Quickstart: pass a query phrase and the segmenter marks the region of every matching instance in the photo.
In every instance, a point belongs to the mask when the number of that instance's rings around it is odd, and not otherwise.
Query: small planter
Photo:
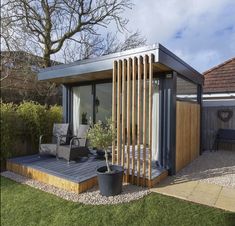
[[[111,165],[110,168],[111,168],[111,172],[109,174],[107,171],[107,167],[105,166],[101,167],[97,169],[98,182],[101,195],[106,196],[112,196],[120,194],[122,191],[123,173],[124,172],[123,167],[114,165]]]

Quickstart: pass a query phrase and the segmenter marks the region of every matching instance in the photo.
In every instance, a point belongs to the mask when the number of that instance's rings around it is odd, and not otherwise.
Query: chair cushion
[[[87,133],[89,129],[89,125],[87,125],[81,124],[78,129],[76,136],[80,138],[84,138],[85,139],[87,135]]]
[[[58,145],[54,144],[41,144],[40,149],[40,154],[49,154],[55,156],[56,156],[56,146]]]
[[[69,161],[70,157],[70,145],[60,145],[58,148],[58,157],[61,158],[65,159]]]

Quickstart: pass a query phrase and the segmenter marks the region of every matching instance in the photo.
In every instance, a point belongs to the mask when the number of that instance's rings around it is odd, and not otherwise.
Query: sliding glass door
[[[107,118],[110,118],[112,115],[112,83],[101,83],[97,84],[94,84],[81,86],[77,86],[72,88],[72,108],[73,132],[76,136],[79,125],[83,124],[87,124],[91,121],[92,122],[103,121],[101,122],[105,123]]]

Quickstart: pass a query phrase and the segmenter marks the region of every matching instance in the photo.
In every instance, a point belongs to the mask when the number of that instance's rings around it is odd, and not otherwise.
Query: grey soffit
[[[78,78],[84,76],[84,74],[89,74],[96,73],[104,71],[112,70],[113,66],[113,61],[125,58],[132,58],[136,56],[143,55],[148,55],[153,54],[155,57],[155,63],[159,63],[169,68],[186,77],[190,80],[196,83],[202,84],[204,79],[202,75],[170,51],[160,44],[155,44],[151,46],[142,47],[134,49],[112,54],[102,56],[95,58],[78,61],[68,64],[54,66],[49,68],[42,69],[38,74],[38,80],[52,80],[50,81],[63,80],[66,84],[66,79],[74,77]]]

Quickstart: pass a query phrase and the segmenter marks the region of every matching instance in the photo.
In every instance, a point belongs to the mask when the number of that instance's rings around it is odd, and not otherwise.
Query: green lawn
[[[195,204],[169,197],[156,194],[152,194],[138,201],[127,204],[108,206],[89,206],[66,201],[55,196],[27,186],[19,184],[10,180],[1,177],[1,226],[21,226],[41,225],[50,226],[48,225],[65,226],[80,225],[84,226],[89,225],[106,225],[110,226],[117,225],[142,225],[181,226],[191,226],[196,225],[205,226],[209,225],[214,226],[232,226],[235,221],[234,214],[220,210],[200,205]]]

